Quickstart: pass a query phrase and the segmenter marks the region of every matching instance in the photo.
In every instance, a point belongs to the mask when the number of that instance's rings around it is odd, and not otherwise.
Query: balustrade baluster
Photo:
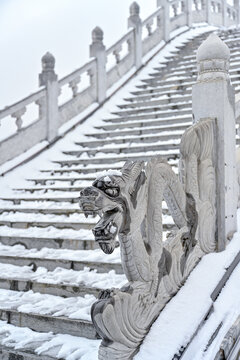
[[[17,131],[19,131],[22,127],[23,122],[22,117],[26,112],[26,107],[24,107],[15,112],[11,114],[11,117],[16,118],[15,123],[17,127]]]
[[[148,36],[151,36],[152,32],[153,20],[151,21],[146,24],[146,28],[148,32]]]
[[[81,79],[80,75],[79,77],[78,75],[76,78],[69,83],[69,87],[70,87],[72,91],[73,97],[76,97],[78,93],[78,84],[80,83]]]
[[[113,55],[115,56],[116,63],[117,65],[120,61],[120,53],[122,50],[122,46],[120,46],[113,51]]]

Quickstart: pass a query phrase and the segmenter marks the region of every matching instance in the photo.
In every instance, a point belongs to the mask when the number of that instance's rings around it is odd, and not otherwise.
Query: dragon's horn
[[[121,171],[122,172],[122,176],[125,181],[135,181],[141,172],[144,166],[144,161],[137,161],[133,162],[131,161],[127,161],[124,165]]]

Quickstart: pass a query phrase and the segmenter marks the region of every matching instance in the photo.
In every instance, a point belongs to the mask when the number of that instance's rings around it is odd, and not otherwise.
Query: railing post
[[[205,0],[206,8],[206,22],[209,24],[211,24],[211,0]]]
[[[186,14],[187,22],[187,26],[190,27],[192,26],[192,0],[186,0]]]
[[[92,32],[92,43],[90,46],[90,55],[91,57],[95,57],[97,62],[97,100],[100,105],[106,98],[107,84],[106,63],[106,54],[105,47],[103,43],[103,32],[101,28],[100,27],[96,27]]]
[[[168,40],[169,42],[170,34],[170,14],[169,1],[167,0],[157,0],[157,6],[163,8],[163,40],[167,42]]]
[[[134,29],[134,52],[135,62],[136,70],[140,68],[142,64],[142,23],[141,19],[139,15],[140,13],[140,9],[139,5],[135,2],[134,1],[130,7],[130,15],[128,19],[128,28],[133,27]]]
[[[225,26],[226,26],[227,14],[227,4],[226,0],[222,0],[222,25]]]
[[[240,20],[240,13],[239,15],[240,7],[239,0],[234,0],[234,7],[237,13],[236,20],[236,25],[238,25]]]
[[[212,176],[216,176],[216,201],[217,231],[216,235],[218,251],[224,250],[226,244],[237,228],[237,204],[238,196],[236,166],[236,141],[235,118],[235,101],[234,90],[231,84],[228,71],[229,69],[230,50],[217,35],[212,33],[202,44],[199,48],[197,53],[198,73],[197,83],[193,85],[192,92],[192,106],[194,123],[204,118],[211,118],[215,119],[215,127],[214,140],[215,144],[214,163],[215,172]]]
[[[55,59],[53,55],[48,52],[41,58],[42,66],[42,71],[39,75],[39,86],[46,86],[46,97],[45,110],[47,126],[47,141],[51,141],[55,139],[58,133],[59,122],[58,103],[58,95],[59,91],[58,82],[58,78],[54,71],[55,63]]]

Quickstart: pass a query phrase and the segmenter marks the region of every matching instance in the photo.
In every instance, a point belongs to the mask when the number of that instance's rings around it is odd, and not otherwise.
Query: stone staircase
[[[195,55],[196,50],[210,32],[206,32],[192,39],[186,40],[184,44],[174,49],[158,66],[151,70],[149,76],[136,85],[136,89],[118,105],[118,110],[112,113],[86,135],[87,140],[81,142],[76,138],[71,149],[63,151],[61,159],[55,159],[48,169],[40,169],[39,176],[27,179],[29,186],[13,189],[12,194],[4,196],[1,191],[0,210],[0,302],[0,319],[17,327],[26,327],[40,333],[66,334],[91,339],[97,339],[97,335],[90,320],[90,308],[100,290],[105,288],[122,286],[125,281],[120,261],[119,249],[109,256],[103,254],[94,241],[90,230],[98,219],[90,217],[85,219],[78,205],[79,191],[90,184],[100,172],[110,169],[119,170],[126,160],[149,160],[152,156],[160,155],[169,161],[177,174],[180,140],[183,133],[192,122],[191,111],[191,88],[196,79],[197,74]],[[236,91],[240,91],[240,29],[219,32],[220,36],[227,44],[231,51],[231,79]],[[27,359],[34,359],[37,354],[33,355],[34,346],[30,347],[30,353],[24,353],[20,350],[12,350],[2,347],[2,352],[7,360],[13,352]],[[164,216],[163,220],[165,235],[173,228],[173,221],[164,202]],[[46,350],[43,358],[56,358],[58,346],[50,353]]]

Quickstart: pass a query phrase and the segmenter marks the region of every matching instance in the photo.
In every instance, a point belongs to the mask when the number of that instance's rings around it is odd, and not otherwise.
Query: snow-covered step
[[[75,182],[86,180],[91,182],[94,181],[94,180],[96,176],[92,175],[93,176],[89,176],[83,177],[85,176],[72,177],[74,176],[65,177],[61,176],[61,177],[54,176],[48,177],[43,177],[29,178],[25,180],[32,182],[36,185],[40,184],[41,185],[46,185],[46,183],[51,182],[49,183],[64,182],[69,182],[71,186],[75,184]]]
[[[63,334],[51,334],[46,327],[45,332],[32,331],[34,330],[26,328],[14,326],[3,321],[0,321],[0,354],[2,360],[53,360],[66,358],[66,357],[74,359],[90,360],[97,359],[98,348],[100,344],[101,340],[93,340],[82,337],[74,336]]]
[[[166,58],[168,61],[168,63],[174,62],[173,63],[177,64],[177,66],[184,65],[182,64],[188,65],[194,63],[196,64],[196,56],[195,54],[187,57],[183,56],[185,55],[181,55],[177,59],[175,55],[171,56],[167,56]],[[237,60],[240,58],[239,49],[237,46],[235,49],[230,49],[231,59],[232,61]],[[153,68],[156,69],[160,71],[162,70],[162,68],[161,66],[157,67],[159,66]]]
[[[62,192],[63,191],[75,192],[79,192],[84,188],[88,186],[89,186],[90,183],[86,184],[82,184],[81,186],[73,185],[75,186],[67,186],[69,187],[63,186],[49,185],[43,186],[27,187],[27,186],[23,188],[15,188],[12,190],[17,191],[23,191],[32,193],[33,192],[38,191],[45,192],[58,191]]]
[[[62,166],[71,167],[74,165],[78,165],[99,164],[103,164],[107,163],[109,164],[113,164],[119,161],[125,162],[128,161],[135,161],[139,160],[148,161],[154,156],[156,155],[160,155],[164,158],[168,160],[173,159],[177,159],[179,155],[179,151],[178,149],[174,150],[173,149],[169,150],[161,151],[160,150],[154,153],[153,152],[152,150],[150,154],[144,153],[139,153],[136,155],[130,155],[126,156],[122,155],[112,157],[110,153],[108,157],[106,153],[104,157],[100,157],[103,154],[99,153],[99,157],[93,157],[92,158],[88,157],[79,159],[65,160],[57,160],[53,162]]]
[[[6,232],[9,235],[2,235],[2,227],[0,227],[0,242],[4,245],[11,246],[18,245],[18,244],[22,245],[27,249],[35,248],[39,250],[46,247],[51,248],[61,249],[84,250],[91,250],[99,248],[98,244],[93,240],[87,239],[81,238],[83,239],[75,239],[70,237],[68,238],[61,238],[61,233],[59,233],[59,237],[32,237],[29,235],[29,231],[26,232],[26,236],[16,236],[16,229],[19,233],[19,229],[14,228],[9,229],[9,227]],[[10,230],[15,230],[12,236]],[[23,230],[30,230],[28,229],[20,229]],[[42,228],[38,228],[38,231]]]
[[[131,109],[131,106],[126,105],[126,107],[122,106],[123,109],[128,108],[130,109],[126,110],[112,112],[112,114],[120,116],[133,115],[131,114],[148,113],[169,110],[169,111],[177,109],[184,109],[189,107],[189,102],[190,104],[191,96],[186,99],[184,97],[181,99],[179,99],[179,102],[165,102],[167,103],[161,105],[155,104],[155,102],[152,103],[154,104],[148,104],[147,107],[141,106],[137,107],[133,105],[134,109]]]
[[[144,85],[144,89],[139,90],[137,86],[136,85],[137,90],[133,90],[130,94],[138,96],[153,95],[160,95],[179,94],[191,93],[191,89],[192,85],[190,84],[185,85],[187,86],[171,86],[163,87],[147,88],[147,85]]]
[[[87,294],[94,295],[96,298],[101,290],[114,287],[119,288],[123,286],[127,281],[125,275],[116,274],[114,270],[104,273],[99,273],[95,271],[91,271],[88,267],[80,271],[69,270],[61,268],[57,268],[53,271],[49,271],[45,268],[39,268],[36,270],[29,266],[17,266],[9,264],[0,264],[0,288],[2,289],[26,292],[30,290],[36,293],[47,294],[64,297],[64,298],[69,297],[84,296]]]
[[[30,253],[31,256],[27,256],[5,255],[0,255],[0,262],[4,264],[10,264],[18,266],[29,266],[33,265],[35,269],[39,267],[44,267],[49,270],[52,271],[59,267],[66,269],[72,269],[77,271],[82,270],[86,267],[88,267],[93,270],[97,270],[98,272],[105,273],[111,270],[115,270],[118,275],[123,273],[122,267],[120,263],[113,263],[97,261],[93,260],[94,261],[75,260],[51,258],[51,257],[47,258],[43,258],[37,257]],[[81,250],[84,251],[92,251],[90,250]]]
[[[173,132],[175,131],[169,131],[169,133],[164,135],[160,134],[156,135],[149,135],[145,134],[145,131],[143,131],[145,135],[133,136],[117,137],[117,134],[115,134],[115,137],[111,137],[110,139],[95,140],[83,142],[75,142],[75,144],[80,146],[83,147],[89,147],[89,148],[93,147],[102,146],[110,144],[122,144],[126,143],[131,145],[137,143],[142,143],[146,144],[147,143],[162,142],[170,140],[173,140],[180,139],[182,134],[183,134],[183,131],[175,133]],[[152,128],[150,134],[155,134],[157,133],[156,128]]]
[[[88,134],[89,137],[93,137],[99,139],[106,139],[107,141],[111,140],[108,138],[114,138],[132,136],[138,135],[140,137],[144,135],[153,134],[159,134],[159,138],[168,134],[182,132],[189,126],[186,122],[185,125],[178,125],[172,124],[171,129],[169,129],[169,126],[157,126],[159,123],[159,121],[153,121],[153,124],[149,123],[147,127],[143,125],[147,125],[144,123],[137,123],[133,122],[130,128],[123,130],[114,131],[95,132],[97,133]],[[191,118],[189,118],[189,123],[191,120]],[[82,141],[81,144],[85,144]],[[106,128],[109,129],[108,127]]]
[[[156,100],[148,100],[150,101],[135,99],[137,100],[133,103],[127,103],[119,105],[117,106],[121,109],[131,109],[135,108],[139,109],[142,107],[152,107],[156,106],[161,105],[171,104],[172,106],[179,103],[187,102],[191,100],[191,96],[189,95],[185,95],[183,96],[179,96],[171,97],[165,96],[160,99]]]
[[[26,327],[35,331],[41,332],[45,332],[47,330],[56,334],[62,333],[69,334],[75,336],[80,336],[84,337],[88,339],[97,339],[98,337],[95,329],[91,321],[76,319],[72,319],[63,316],[55,317],[51,314],[47,315],[44,314],[26,313],[19,311],[6,308],[7,309],[2,309],[0,305],[0,320],[5,321],[9,324],[20,327]]]
[[[87,229],[91,230],[93,226],[96,222],[83,222],[61,221],[47,220],[46,218],[46,221],[42,220],[31,220],[31,218],[24,220],[16,220],[0,219],[0,226],[7,226],[15,228],[20,228],[20,229],[24,228],[35,227],[45,227],[52,226],[59,229],[72,229],[76,230],[83,229]]]
[[[22,195],[10,196],[2,197],[1,199],[8,202],[12,202],[14,204],[21,204],[21,202],[36,202],[43,203],[47,201],[48,202],[54,202],[59,203],[66,202],[74,204],[72,203],[78,203],[79,201],[79,193],[73,193],[67,194],[67,196],[60,194],[53,194],[55,193],[49,194],[41,194],[41,196],[35,196],[23,193]]]
[[[56,228],[57,229],[68,229],[79,230],[84,229],[91,230],[97,222],[97,219],[93,219],[92,221],[87,220],[85,221],[74,222],[70,220],[71,221],[66,221],[48,220],[46,217],[46,220],[32,220],[30,216],[30,218],[25,220],[23,219],[14,219],[14,217],[9,215],[9,218],[5,217],[4,219],[0,218],[0,232],[1,230],[1,226],[6,226],[17,229],[27,229],[31,227],[41,227],[45,228],[51,226]],[[166,224],[162,225],[166,228],[171,228],[171,224]],[[24,219],[27,216],[23,216]]]
[[[161,117],[153,119],[140,120],[131,118],[127,119],[122,123],[119,118],[105,119],[105,124],[100,125],[95,128],[101,129],[106,131],[122,129],[135,129],[140,127],[143,132],[147,126],[147,128],[156,126],[163,131],[179,130],[179,127],[188,125],[189,127],[192,123],[192,116],[191,114],[183,116],[178,116],[177,114],[174,116],[169,116],[168,118],[162,119]],[[114,133],[118,136],[118,131]]]
[[[154,141],[159,142],[159,144],[144,142],[139,145],[133,145],[131,142],[126,144],[126,146],[122,146],[110,147],[102,145],[97,148],[84,148],[81,150],[74,150],[64,151],[63,154],[73,156],[78,158],[84,154],[88,154],[89,157],[94,155],[100,152],[106,154],[124,154],[144,152],[153,151],[163,151],[167,150],[178,149],[180,141],[179,135],[176,140],[172,139],[164,142],[157,139]],[[111,143],[109,144],[114,146]]]
[[[164,79],[168,84],[169,82],[168,81],[177,76],[183,78],[183,77],[190,78],[194,76],[195,78],[197,75],[196,65],[195,67],[193,64],[192,68],[190,67],[175,69],[172,68],[170,72],[168,74],[164,75]],[[157,74],[151,74],[152,78],[144,80],[146,82],[150,84],[157,83],[161,81],[162,81],[163,77],[160,72],[159,74],[155,73]],[[239,60],[234,66],[230,68],[229,72],[230,74],[230,79],[234,76],[238,75],[240,67]]]
[[[128,121],[139,120],[137,121],[146,120],[146,124],[150,120],[156,119],[160,118],[162,121],[161,120],[162,125],[166,125],[168,123],[168,119],[171,118],[172,121],[175,117],[180,121],[178,122],[183,122],[183,118],[184,120],[187,115],[187,117],[191,116],[191,109],[189,104],[187,109],[176,109],[178,110],[172,109],[173,110],[167,112],[165,111],[160,111],[154,112],[154,111],[148,114],[144,114],[136,115],[135,114],[127,116],[111,118],[106,118],[102,121],[106,122],[119,123],[124,123]]]
[[[170,99],[174,97],[174,96],[178,98],[179,97],[182,95],[182,96],[186,96],[191,94],[191,90],[190,89],[186,89],[183,93],[183,90],[180,94],[180,91],[170,91],[163,94],[157,92],[149,94],[150,95],[141,95],[141,93],[136,95],[135,97],[125,97],[124,100],[127,101],[131,102],[150,101],[153,99],[156,99],[160,97],[166,97],[166,99]]]
[[[58,215],[65,215],[67,216],[73,214],[80,214],[84,213],[79,209],[72,208],[37,208],[25,207],[19,208],[21,207],[3,207],[5,208],[0,208],[0,216],[2,213],[13,212],[19,212],[27,214],[37,213],[46,215],[47,214],[53,215],[51,214]]]
[[[55,174],[64,174],[64,176],[71,174],[75,174],[73,175],[76,176],[76,174],[91,174],[99,172],[101,173],[107,170],[107,169],[112,170],[110,169],[120,170],[124,164],[124,162],[120,161],[116,162],[118,163],[112,164],[103,164],[105,165],[99,164],[95,164],[95,166],[94,167],[89,164],[85,166],[81,166],[68,168],[55,168],[43,169],[39,171],[43,172],[41,173],[54,175]]]
[[[143,86],[162,86],[160,85],[167,86],[172,85],[176,86],[181,84],[184,85],[194,84],[194,80],[191,76],[190,78],[187,76],[175,76],[174,79],[170,78],[162,79],[158,79],[152,78],[144,79],[141,81],[147,84]],[[136,87],[139,87],[143,85],[140,85]]]
[[[1,345],[0,351],[1,359],[4,360],[20,359],[23,360],[56,360],[56,357],[49,356],[45,355],[43,356],[35,354],[32,350],[26,349],[27,350],[15,349],[11,349],[11,347],[6,347],[3,345]]]
[[[36,293],[54,295],[56,296],[67,297],[83,296],[87,294],[90,294],[97,297],[101,289],[93,286],[88,287],[83,284],[79,284],[78,286],[71,284],[55,284],[32,280],[26,279],[22,279],[18,276],[16,279],[12,279],[2,278],[0,274],[0,288],[3,289],[8,290],[21,291],[26,292],[30,290]]]
[[[163,92],[164,91],[171,90],[174,86],[174,88],[183,87],[187,87],[191,86],[195,83],[195,79],[191,78],[190,79],[186,77],[177,77],[176,75],[176,78],[166,80],[156,81],[158,80],[154,81],[153,79],[147,79],[144,81],[142,81],[146,84],[140,84],[135,86],[139,89],[154,88],[156,88],[161,87]]]

